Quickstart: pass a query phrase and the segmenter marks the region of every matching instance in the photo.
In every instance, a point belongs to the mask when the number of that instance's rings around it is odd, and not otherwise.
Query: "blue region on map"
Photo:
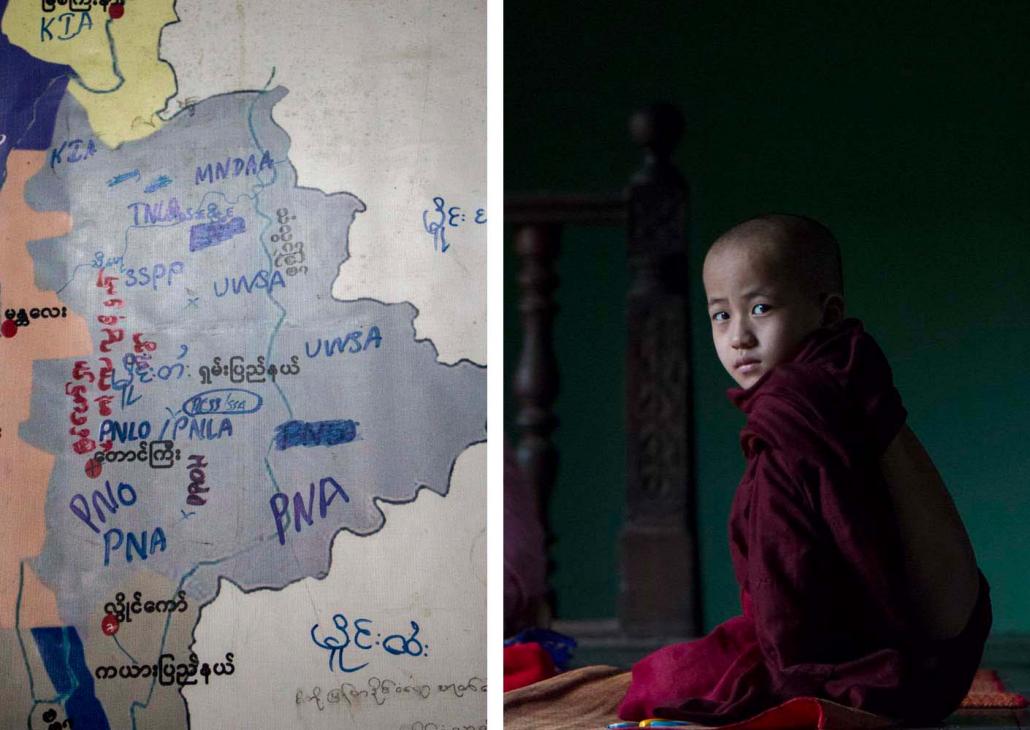
[[[94,694],[94,679],[85,661],[83,644],[75,627],[49,627],[45,628],[33,628],[31,632],[52,684],[64,701],[66,716],[73,717],[76,730],[109,730],[110,726],[101,704]]]
[[[69,66],[53,64],[35,58],[22,49],[11,44],[6,35],[0,33],[0,135],[5,135],[0,146],[0,188],[6,177],[6,161],[10,148],[40,150],[50,147],[57,110],[62,99],[72,70]],[[9,0],[0,0],[0,18],[4,14]]]

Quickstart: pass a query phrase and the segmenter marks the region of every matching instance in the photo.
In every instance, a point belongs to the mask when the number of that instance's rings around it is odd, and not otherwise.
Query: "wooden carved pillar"
[[[627,512],[620,538],[621,580],[618,611],[622,632],[635,636],[699,636],[701,624],[693,471],[692,407],[686,223],[689,195],[686,183],[669,158],[683,133],[683,117],[672,105],[656,105],[633,116],[631,127],[635,141],[646,149],[645,166],[633,177],[628,192],[628,259],[631,281],[627,304],[628,336],[626,398],[627,412]]]
[[[557,308],[554,297],[558,281],[555,265],[560,245],[560,225],[548,223],[533,223],[521,226],[514,233],[516,251],[521,260],[519,280],[519,308],[521,315],[523,336],[521,353],[514,378],[513,391],[518,403],[517,423],[520,433],[517,448],[517,460],[525,477],[536,490],[542,515],[546,515],[546,509],[557,474],[557,452],[550,437],[558,422],[552,408],[559,386],[558,367],[553,344],[553,324]]]

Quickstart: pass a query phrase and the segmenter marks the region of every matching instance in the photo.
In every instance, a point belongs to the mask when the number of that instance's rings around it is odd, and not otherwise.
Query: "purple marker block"
[[[193,225],[190,230],[190,251],[195,252],[218,244],[230,239],[236,235],[245,231],[245,220],[238,216],[225,223],[215,222]]]

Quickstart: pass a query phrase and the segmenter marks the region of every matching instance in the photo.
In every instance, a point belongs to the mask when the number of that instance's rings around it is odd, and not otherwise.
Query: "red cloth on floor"
[[[503,661],[504,665],[504,688],[505,692],[532,684],[556,675],[557,671],[551,657],[539,643],[531,642],[520,644],[515,644],[504,647]]]
[[[663,648],[634,665],[631,687],[619,707],[620,718],[641,719],[655,716],[718,725],[736,722],[796,697],[814,697],[909,722],[935,724],[956,709],[971,684],[991,622],[989,587],[981,573],[979,601],[964,632],[949,641],[919,642],[905,608],[900,540],[878,459],[904,423],[906,415],[883,353],[857,320],[850,319],[833,328],[819,329],[806,338],[794,360],[772,369],[749,389],[730,389],[730,399],[749,416],[740,441],[748,462],[730,513],[730,551],[744,611],[699,640]]]
[[[835,730],[884,728],[893,726],[894,722],[887,718],[840,705],[829,701],[806,697],[793,699],[741,722],[723,726],[727,730]]]
[[[961,703],[961,709],[999,709],[1006,708],[1021,709],[1030,705],[1026,698],[1017,693],[1008,691],[995,670],[981,668],[977,672],[967,695]]]

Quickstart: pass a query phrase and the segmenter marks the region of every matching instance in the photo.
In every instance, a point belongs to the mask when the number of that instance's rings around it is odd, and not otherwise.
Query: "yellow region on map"
[[[4,515],[4,529],[0,531],[0,628],[14,627],[20,580],[20,562],[41,552],[46,534],[44,507],[55,456],[19,439],[18,424],[29,419],[34,360],[61,359],[93,352],[85,319],[69,312],[66,318],[40,320],[20,329],[15,337],[0,338],[0,368],[5,376],[0,381],[0,510]],[[13,150],[7,160],[7,179],[0,193],[0,278],[5,308],[38,308],[63,306],[54,292],[36,288],[34,265],[27,247],[29,241],[62,236],[72,228],[69,213],[33,211],[24,201],[25,183],[45,165],[46,151]],[[26,565],[21,605],[22,628],[60,625],[55,598]]]
[[[98,9],[88,12],[69,12],[66,5],[47,13],[42,12],[40,0],[10,0],[2,22],[2,30],[13,44],[19,46],[35,57],[53,63],[71,66],[85,85],[95,89],[113,89],[119,82],[114,70],[114,61],[104,25],[109,16]]]
[[[76,75],[67,88],[85,109],[95,135],[109,147],[115,147],[126,141],[144,138],[162,126],[162,121],[157,115],[176,90],[174,74],[170,65],[159,58],[160,37],[163,26],[177,21],[173,0],[127,0],[122,17],[114,19],[98,5],[85,12],[62,11],[64,5],[51,12],[42,12],[40,0],[11,0],[0,26],[11,42],[39,59],[70,66]]]

